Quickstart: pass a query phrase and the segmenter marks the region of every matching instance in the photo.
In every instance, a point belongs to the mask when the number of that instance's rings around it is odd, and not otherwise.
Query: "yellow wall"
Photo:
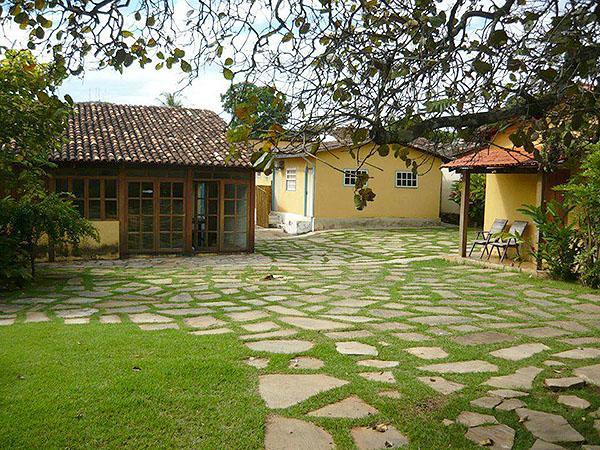
[[[288,158],[282,159],[284,166],[283,170],[275,170],[274,175],[275,179],[274,188],[274,204],[273,211],[282,212],[304,215],[304,203],[305,185],[304,187],[305,175],[306,161],[301,158]],[[296,191],[286,191],[286,170],[296,168]]]
[[[81,246],[84,247],[93,248],[107,246],[115,246],[118,250],[119,242],[119,221],[115,220],[111,221],[90,221],[97,230],[100,236],[100,243],[92,239],[86,239],[81,242]]]
[[[524,237],[532,243],[535,235],[535,227],[532,223],[530,218],[517,211],[521,207],[526,204],[536,204],[537,200],[537,192],[538,174],[488,174],[486,177],[486,195],[484,221],[484,229],[488,230],[496,218],[508,219],[508,228],[516,220],[524,220],[529,222]]]
[[[401,218],[435,219],[439,218],[440,206],[441,174],[440,169],[441,159],[426,154],[427,163],[419,168],[418,188],[395,188],[395,172],[407,170],[405,162],[390,155],[382,157],[377,154],[367,160],[370,165],[362,166],[367,170],[370,177],[368,186],[376,193],[376,199],[360,212],[354,206],[354,188],[343,184],[343,174],[327,165],[326,162],[339,169],[356,169],[356,162],[346,150],[342,148],[331,152],[319,152],[316,173],[315,204],[315,217],[328,218]],[[409,157],[419,160],[425,155],[415,150],[410,150]],[[366,153],[367,149],[360,150]],[[381,172],[378,168],[385,169]]]

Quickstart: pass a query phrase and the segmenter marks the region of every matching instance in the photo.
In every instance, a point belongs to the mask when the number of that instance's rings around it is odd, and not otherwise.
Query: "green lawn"
[[[81,448],[98,447],[244,449],[263,448],[266,416],[271,413],[308,422],[327,431],[339,449],[355,449],[350,430],[356,427],[387,423],[409,438],[411,449],[479,448],[464,437],[467,428],[458,424],[442,425],[444,419],[454,420],[463,410],[489,414],[516,431],[514,448],[529,449],[535,441],[513,411],[483,409],[468,404],[494,388],[483,384],[492,376],[510,375],[523,366],[542,368],[528,396],[522,399],[528,408],[560,415],[591,444],[600,444],[600,437],[591,414],[600,404],[600,389],[590,385],[564,392],[591,402],[589,409],[579,410],[557,403],[558,394],[543,387],[544,379],[571,376],[575,368],[599,363],[597,358],[572,359],[553,356],[557,353],[581,347],[600,348],[600,295],[581,286],[469,266],[455,266],[436,257],[456,250],[456,230],[448,229],[392,231],[339,231],[291,240],[259,243],[257,255],[132,261],[112,264],[94,263],[42,270],[42,278],[24,292],[9,294],[0,305],[0,373],[0,448]],[[321,373],[349,382],[283,409],[268,410],[259,392],[260,375]],[[273,323],[275,332],[294,333],[278,339],[305,341],[313,347],[296,355],[252,351],[244,343],[260,340],[246,327]],[[379,411],[373,416],[355,419],[312,417],[307,413],[344,399],[354,394]],[[285,319],[287,315],[347,323],[346,329],[366,333],[357,339],[329,338],[325,332],[290,325]],[[482,360],[498,367],[490,373],[440,374],[419,368],[427,364]],[[365,358],[399,362],[391,369],[395,382],[389,384],[365,380],[359,373],[382,371],[356,364]],[[543,343],[548,349],[514,362],[491,355],[491,351],[526,343]],[[353,340],[376,347],[378,356],[347,356],[336,351],[336,341]],[[481,332],[497,332],[509,335],[511,341],[470,346],[459,343],[458,338]],[[424,376],[437,376],[465,386],[461,391],[443,396],[417,379]],[[174,330],[145,331],[131,321],[141,312],[166,321]],[[441,347],[449,356],[436,360],[422,360],[406,351],[407,347]],[[297,355],[316,357],[325,364],[318,370],[301,370],[288,366]],[[379,324],[396,324],[427,338],[421,343],[405,339],[394,330],[381,330]],[[419,320],[440,317],[460,317],[464,323],[430,324]],[[79,311],[85,324],[68,324],[62,315]],[[194,328],[187,320],[192,317],[215,319],[215,323]],[[525,333],[538,328],[553,330],[556,336],[534,337]],[[267,366],[260,369],[245,364],[250,357],[267,359]],[[48,323],[26,323],[32,313],[44,313]],[[196,336],[189,333],[195,329],[201,332],[224,329],[225,334]],[[338,303],[364,299],[370,303],[353,308]],[[100,319],[116,315],[122,324],[101,324]],[[234,316],[239,312],[262,314],[248,320]],[[383,390],[396,390],[400,399],[381,396]],[[577,345],[563,341],[585,337],[587,344]],[[563,365],[551,368],[544,362],[558,359]],[[412,263],[400,260],[415,257],[431,258]]]
[[[263,425],[266,408],[256,393],[256,378],[252,368],[240,363],[244,350],[234,337],[221,336],[207,337],[201,340],[186,333],[169,330],[157,333],[146,333],[131,325],[109,325],[67,326],[53,322],[41,324],[20,324],[2,329],[0,333],[0,448],[114,448],[127,446],[137,448],[226,448],[260,448],[264,434]]]

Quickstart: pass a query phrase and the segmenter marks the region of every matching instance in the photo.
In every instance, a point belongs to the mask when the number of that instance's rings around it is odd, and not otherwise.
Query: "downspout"
[[[307,206],[308,186],[307,180],[308,174],[308,162],[305,166],[304,175],[304,206],[303,208],[304,212],[303,216],[307,217]]]
[[[276,170],[275,168],[272,172],[271,189],[271,211],[274,212],[275,210],[275,182]]]

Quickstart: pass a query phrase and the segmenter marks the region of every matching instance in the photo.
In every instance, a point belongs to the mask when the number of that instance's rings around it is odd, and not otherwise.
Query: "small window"
[[[356,170],[350,169],[344,169],[344,175],[343,182],[344,186],[350,186],[354,187],[356,185],[357,175],[358,174],[368,174],[367,170],[363,169]]]
[[[410,171],[397,171],[396,173],[395,186],[398,188],[418,188],[418,180],[417,175]]]
[[[286,172],[286,191],[296,191],[296,169],[287,169]]]
[[[69,199],[71,200],[82,216],[92,220],[112,220],[117,219],[118,215],[117,192],[117,179],[111,179],[68,177],[55,179],[55,191],[58,193],[70,193]]]

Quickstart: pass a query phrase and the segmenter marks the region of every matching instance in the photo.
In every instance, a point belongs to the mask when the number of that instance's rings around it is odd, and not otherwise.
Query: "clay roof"
[[[450,160],[450,155],[445,153],[442,148],[425,138],[418,138],[404,145],[405,146],[440,158],[445,161]],[[306,144],[300,143],[290,143],[274,150],[278,157],[294,157],[311,151],[311,143],[307,142]],[[321,142],[317,152],[330,151],[354,145],[351,141],[336,139]]]
[[[467,153],[450,162],[446,163],[442,167],[455,170],[507,168],[537,168],[538,164],[533,155],[521,148],[507,149],[491,145],[491,146],[474,150]]]
[[[250,161],[251,149],[247,147],[240,148],[240,154],[227,160],[231,145],[226,138],[226,123],[215,112],[200,109],[126,105],[103,103],[81,103],[75,105],[73,113],[69,118],[65,142],[60,150],[50,155],[53,162],[90,162],[141,163],[198,166],[253,167]]]

